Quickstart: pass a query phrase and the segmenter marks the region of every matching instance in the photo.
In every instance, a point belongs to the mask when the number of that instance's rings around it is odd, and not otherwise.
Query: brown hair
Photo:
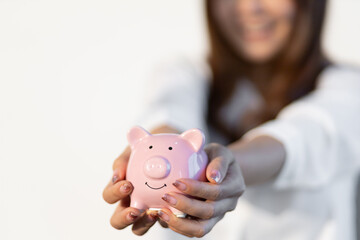
[[[326,0],[295,0],[297,10],[292,34],[287,44],[282,51],[277,57],[267,64],[269,72],[268,78],[257,81],[251,78],[251,74],[249,70],[254,69],[255,66],[237,54],[221,32],[212,14],[212,2],[217,0],[206,0],[206,9],[210,49],[208,57],[208,62],[212,71],[212,83],[209,96],[207,122],[227,137],[230,143],[237,140],[248,130],[266,121],[273,119],[283,107],[295,100],[305,95],[314,89],[317,78],[321,71],[330,64],[324,56],[321,47],[321,32],[325,16]],[[219,110],[232,96],[237,82],[242,80],[246,76],[258,89],[265,101],[265,107],[259,112],[245,114],[240,121],[240,129],[229,129],[220,118]]]

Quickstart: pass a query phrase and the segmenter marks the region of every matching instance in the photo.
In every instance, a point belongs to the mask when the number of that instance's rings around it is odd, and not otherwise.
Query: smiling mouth
[[[157,188],[151,187],[146,181],[145,184],[146,185],[150,188],[156,190],[158,190],[162,188],[168,186],[165,184],[162,186]]]

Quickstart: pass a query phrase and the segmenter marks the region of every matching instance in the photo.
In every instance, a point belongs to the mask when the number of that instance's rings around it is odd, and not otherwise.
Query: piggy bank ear
[[[184,139],[190,143],[193,147],[196,152],[197,152],[203,147],[205,143],[205,139],[204,135],[201,130],[195,128],[186,131],[181,134],[180,137]]]
[[[137,142],[148,136],[152,135],[140,126],[135,126],[130,129],[127,134],[128,143],[130,144],[131,148],[133,148]]]

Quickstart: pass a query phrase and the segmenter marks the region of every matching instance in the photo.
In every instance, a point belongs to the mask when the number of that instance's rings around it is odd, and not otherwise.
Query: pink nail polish
[[[126,193],[130,191],[130,185],[127,183],[123,184],[120,188],[120,191],[124,193]]]
[[[138,217],[138,215],[132,212],[131,212],[127,215],[128,219],[128,220],[133,221]]]
[[[176,198],[175,198],[172,196],[168,194],[164,194],[162,198],[163,200],[167,202],[171,205],[176,205],[177,201]]]
[[[217,170],[212,170],[211,175],[210,177],[217,183],[219,183],[221,178],[221,175],[219,171]]]
[[[160,218],[166,222],[169,222],[170,218],[166,213],[161,210],[160,210],[158,214]]]
[[[119,178],[118,175],[118,170],[117,169],[115,170],[114,171],[112,179],[112,183],[115,184]]]
[[[176,187],[176,188],[182,191],[185,191],[186,189],[186,185],[183,183],[177,180],[172,184]]]

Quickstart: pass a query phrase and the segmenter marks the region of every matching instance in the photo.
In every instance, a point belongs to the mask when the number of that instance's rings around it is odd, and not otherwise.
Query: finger
[[[158,218],[158,221],[160,225],[164,228],[168,228],[168,227],[167,223],[162,220],[163,219]]]
[[[184,193],[190,195],[194,197],[196,197],[209,200],[217,200],[227,196],[222,192],[222,185],[219,185],[207,182],[203,182],[192,179],[177,179],[173,184],[175,187]]]
[[[214,201],[222,199],[236,196],[240,196],[244,190],[244,186],[243,181],[241,175],[236,177],[235,173],[232,179],[226,177],[223,184],[215,184],[207,182],[203,182],[191,179],[179,179],[174,182],[173,185],[182,192],[191,196],[200,198]]]
[[[116,229],[122,229],[133,223],[139,218],[142,213],[139,209],[134,208],[130,207],[125,208],[120,204],[119,204],[116,209],[110,220],[111,225]]]
[[[209,163],[206,170],[206,176],[208,180],[209,181],[213,183],[221,183],[225,176],[226,176],[229,165],[233,162],[235,158],[234,157],[231,151],[224,146],[214,143],[212,143],[207,145],[204,149],[208,156],[210,162]]]
[[[175,208],[189,215],[202,219],[208,219],[219,216],[229,211],[234,210],[237,204],[237,198],[226,198],[219,201],[203,201],[191,198],[188,197],[182,194],[177,193],[169,193],[164,195],[163,200],[167,202],[170,206]]]
[[[154,224],[157,220],[157,213],[152,211],[153,212],[146,212],[143,217],[142,217],[133,224],[132,231],[137,235],[144,235]]]
[[[107,185],[103,192],[103,199],[107,202],[111,204],[112,204],[128,196],[132,192],[133,188],[132,184],[128,181],[124,180],[122,181],[120,181],[114,184],[111,182]]]
[[[113,182],[115,183],[118,180],[124,180],[126,176],[126,172],[127,166],[131,153],[131,149],[128,145],[120,156],[116,158],[113,164],[113,172],[114,170],[112,181]]]
[[[214,216],[215,210],[215,205],[213,201],[208,201],[208,202],[190,198],[185,196],[186,195],[175,193],[167,193],[161,198],[171,206],[183,212],[192,216],[197,217],[201,219],[208,219]]]
[[[221,217],[212,218],[208,220],[193,220],[185,218],[178,218],[168,209],[163,208],[159,213],[159,217],[168,224],[169,228],[173,230],[174,231],[189,237],[195,237],[200,238],[207,234],[213,227],[221,218]]]
[[[220,156],[211,160],[209,164],[206,169],[206,176],[209,182],[214,183],[221,183],[226,175],[230,161],[228,158],[225,158],[221,156]]]

